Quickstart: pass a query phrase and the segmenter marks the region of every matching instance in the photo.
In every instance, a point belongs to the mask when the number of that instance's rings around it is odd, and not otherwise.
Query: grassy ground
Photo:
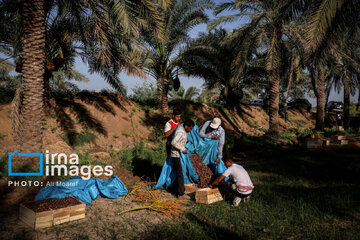
[[[235,160],[247,169],[255,186],[250,202],[235,208],[228,203],[223,201],[210,205],[197,204],[193,202],[189,203],[188,209],[181,218],[174,220],[151,213],[146,210],[139,211],[136,220],[132,216],[124,215],[125,219],[118,219],[115,213],[131,207],[120,205],[132,203],[121,199],[113,200],[118,205],[109,205],[112,200],[104,199],[99,199],[97,205],[90,205],[90,209],[101,212],[100,216],[112,216],[98,220],[102,223],[94,229],[92,225],[94,220],[89,215],[86,221],[60,226],[59,234],[64,232],[64,228],[69,227],[69,232],[65,234],[71,239],[94,239],[90,232],[78,230],[86,228],[96,231],[97,238],[102,239],[360,239],[360,177],[360,149],[359,145],[339,147],[331,147],[319,150],[309,150],[297,147],[293,145],[285,146],[274,145],[275,140],[267,136],[250,136],[244,135],[240,137],[230,137],[226,139],[228,151],[234,152]],[[144,176],[156,181],[160,173],[162,164],[166,155],[162,144],[158,143],[152,147],[147,146],[143,143],[138,143],[133,147],[110,153],[112,159],[138,176]],[[85,162],[90,161],[88,154],[79,157]],[[6,156],[0,159],[0,164],[6,161]],[[333,132],[327,132],[323,134],[330,137]],[[157,216],[157,222],[152,221]],[[360,138],[354,133],[354,137]],[[106,206],[106,209],[99,209]]]
[[[238,155],[242,164],[248,171],[255,185],[255,189],[251,201],[236,208],[225,202],[221,202],[210,205],[193,204],[183,218],[175,223],[166,222],[155,226],[154,230],[143,238],[154,239],[360,239],[360,189],[359,182],[360,164],[358,159],[360,155],[360,148],[340,148],[317,151],[309,151],[301,149],[278,149],[271,148],[260,151],[255,149]]]

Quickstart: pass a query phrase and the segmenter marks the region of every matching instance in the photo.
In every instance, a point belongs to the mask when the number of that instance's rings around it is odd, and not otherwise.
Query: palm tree
[[[44,64],[45,56],[45,21],[44,0],[24,0],[22,4],[22,54],[23,64],[22,71],[23,97],[20,121],[21,121],[21,135],[22,143],[20,147],[21,150],[27,152],[42,152],[42,133],[41,129],[43,117],[43,76],[45,72]]]
[[[185,90],[183,86],[182,86],[177,90],[179,91],[176,91],[173,89],[169,92],[170,100],[182,100],[191,101],[196,97],[200,95],[200,90],[197,88],[193,86],[189,87],[185,92]]]
[[[329,85],[329,89],[333,85],[339,89],[343,86],[344,104],[344,128],[347,130],[350,126],[350,94],[354,95],[357,87],[358,81],[360,77],[360,56],[358,38],[358,33],[350,36],[345,31],[343,34],[343,40],[338,42],[335,49],[332,50],[332,58],[333,66],[330,77],[332,81],[331,81]]]
[[[205,81],[205,85],[209,90],[219,85],[222,91],[226,107],[233,110],[236,106],[241,97],[237,92],[239,92],[237,85],[240,79],[236,79],[233,73],[232,64],[235,59],[233,45],[227,42],[223,42],[227,34],[226,30],[221,29],[208,33],[210,34],[200,34],[199,38],[192,41],[180,56],[179,61],[179,65],[186,74],[203,78]]]
[[[310,10],[307,31],[305,35],[306,41],[306,46],[307,58],[317,65],[318,79],[316,95],[317,95],[317,106],[316,129],[322,130],[324,129],[325,107],[325,71],[327,71],[326,62],[327,61],[329,52],[334,52],[339,55],[337,48],[343,40],[343,33],[347,31],[351,35],[359,31],[357,25],[360,21],[360,17],[358,13],[360,9],[360,5],[357,0],[341,0],[337,1],[317,0],[308,5]],[[345,88],[344,101],[348,102],[349,82],[345,77]],[[345,125],[348,125],[348,120],[345,120]],[[348,113],[346,113],[346,119],[348,119]],[[348,112],[347,107],[345,107],[347,112]]]
[[[211,1],[207,0],[171,0],[167,9],[161,9],[163,16],[166,30],[157,36],[153,31],[143,31],[142,37],[146,48],[146,57],[144,65],[147,73],[152,77],[156,79],[160,106],[159,107],[163,113],[168,112],[168,86],[178,80],[178,74],[181,73],[181,69],[177,65],[177,58],[180,48],[183,43],[187,42],[189,38],[188,34],[190,29],[199,24],[208,22],[208,18],[204,12],[205,8],[211,7]]]
[[[291,22],[301,10],[303,7],[303,1],[286,1],[266,0],[254,1],[250,0],[246,1],[240,0],[236,0],[231,2],[221,4],[217,6],[215,13],[216,15],[226,10],[236,10],[240,12],[233,15],[221,17],[212,22],[209,28],[212,29],[221,23],[236,20],[244,16],[250,16],[250,22],[241,28],[236,29],[229,37],[234,42],[238,43],[238,46],[234,48],[237,52],[235,63],[235,76],[241,75],[246,65],[249,53],[249,45],[252,45],[250,49],[266,49],[266,69],[270,84],[269,90],[270,92],[270,121],[269,132],[275,135],[279,135],[279,119],[278,115],[279,109],[279,86],[281,74],[280,69],[282,64],[281,57],[283,46],[282,40],[289,27]]]
[[[23,94],[18,91],[18,99],[23,100],[15,105],[21,109],[17,123],[22,126],[17,132],[21,133],[21,150],[27,152],[41,152],[42,144],[41,124],[43,117],[43,79],[45,71],[44,63],[46,58],[45,49],[45,38],[46,24],[51,23],[48,13],[54,14],[55,10],[45,11],[51,9],[56,9],[60,12],[68,14],[71,20],[76,21],[86,18],[87,26],[79,27],[80,38],[75,40],[82,43],[82,55],[89,63],[93,70],[101,73],[109,83],[117,89],[121,89],[122,85],[117,76],[118,72],[125,70],[129,73],[145,76],[143,72],[133,62],[133,58],[129,57],[134,39],[142,28],[149,27],[148,21],[157,26],[158,32],[163,31],[157,10],[159,6],[166,8],[167,0],[154,1],[146,0],[134,2],[126,1],[59,1],[27,0],[15,2],[9,0],[1,1],[0,9],[11,13],[21,19],[22,26],[21,31],[22,47],[17,49],[21,49],[22,64],[22,83],[21,87]],[[71,42],[75,39],[68,35],[67,40]],[[18,9],[21,4],[21,11]]]

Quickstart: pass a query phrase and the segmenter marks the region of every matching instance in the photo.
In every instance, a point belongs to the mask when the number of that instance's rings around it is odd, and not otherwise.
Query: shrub
[[[68,145],[73,146],[81,146],[88,143],[92,142],[96,137],[97,136],[93,133],[87,130],[86,130],[79,133],[73,132],[67,132],[63,137],[63,139]]]

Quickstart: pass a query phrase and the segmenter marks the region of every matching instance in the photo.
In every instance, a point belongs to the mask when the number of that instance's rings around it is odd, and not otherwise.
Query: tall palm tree
[[[161,34],[157,35],[152,31],[143,31],[142,37],[146,48],[146,57],[144,65],[147,73],[152,77],[156,79],[160,106],[159,107],[163,113],[168,111],[168,90],[169,85],[174,83],[174,81],[178,80],[178,74],[181,73],[181,69],[176,64],[181,45],[185,43],[189,40],[189,30],[201,23],[205,23],[209,20],[207,16],[204,12],[204,9],[211,7],[211,0],[171,0],[167,9],[160,9],[163,15],[165,26],[165,30]]]
[[[360,43],[358,39],[359,34],[350,35],[344,32],[342,41],[339,41],[335,49],[332,50],[332,61],[334,66],[332,71],[330,71],[332,80],[330,86],[335,85],[339,91],[341,86],[343,88],[344,106],[344,128],[347,130],[350,126],[350,94],[354,95],[358,85],[358,81],[360,77]]]
[[[223,42],[228,33],[223,28],[206,34],[200,34],[199,38],[196,39],[191,42],[180,56],[179,63],[185,74],[200,77],[205,80],[205,85],[208,89],[212,89],[216,85],[221,87],[226,107],[233,110],[241,98],[237,92],[237,83],[240,79],[236,79],[233,73],[232,65],[236,55],[233,48],[233,44],[225,43]]]
[[[1,9],[10,12],[15,10],[22,23],[21,34],[22,41],[21,54],[23,64],[22,69],[22,95],[18,92],[17,96],[22,96],[21,103],[15,104],[21,109],[18,123],[22,126],[17,132],[21,133],[20,140],[21,150],[26,152],[41,151],[42,143],[41,122],[43,118],[43,79],[45,71],[44,65],[46,56],[45,51],[45,25],[50,22],[45,11],[56,5],[55,9],[71,15],[72,20],[77,21],[81,18],[86,18],[89,28],[80,28],[81,39],[76,39],[83,44],[83,56],[89,63],[93,71],[98,71],[104,75],[105,79],[117,89],[121,89],[121,83],[117,77],[118,72],[125,70],[129,73],[145,76],[141,70],[133,63],[133,59],[128,55],[134,42],[133,40],[143,28],[149,27],[148,21],[158,26],[158,32],[163,31],[157,10],[159,6],[166,8],[167,0],[154,1],[150,0],[135,1],[98,1],[94,0],[86,1],[61,1],[25,0],[13,5],[11,0],[3,0],[0,5]],[[69,41],[73,41],[72,36],[67,36]],[[22,6],[19,12],[18,6]],[[55,11],[49,11],[52,15]]]
[[[289,1],[263,0],[257,1],[249,0],[245,1],[241,0],[237,0],[218,5],[215,12],[216,15],[226,10],[235,10],[239,12],[229,16],[218,17],[209,27],[211,29],[224,22],[237,20],[244,16],[249,16],[251,21],[243,27],[237,29],[231,34],[231,38],[238,43],[239,47],[238,54],[235,61],[237,66],[236,75],[242,75],[248,54],[247,47],[241,46],[243,44],[252,45],[258,48],[266,49],[266,69],[270,84],[269,90],[270,92],[270,121],[269,132],[275,135],[279,135],[279,119],[278,115],[279,109],[279,86],[281,74],[280,69],[282,64],[281,57],[283,45],[282,40],[291,22],[303,8],[304,1]]]
[[[343,40],[343,33],[348,32],[352,35],[359,31],[358,24],[360,20],[359,12],[360,10],[360,3],[356,0],[318,0],[310,2],[309,7],[310,11],[308,12],[309,18],[307,22],[308,27],[305,35],[307,58],[311,60],[318,68],[317,81],[317,91],[315,92],[317,97],[317,106],[316,129],[322,130],[324,129],[325,107],[325,71],[327,71],[326,63],[330,51],[337,52],[336,50],[338,46]],[[348,79],[345,82],[346,94],[345,101],[348,102],[347,92],[349,88]],[[345,122],[346,126],[348,121],[347,119]]]
[[[24,0],[22,3],[22,54],[23,64],[22,71],[23,97],[20,122],[21,120],[21,135],[22,143],[20,146],[20,150],[27,152],[42,152],[42,133],[41,129],[43,117],[43,76],[45,72],[44,64],[45,56],[45,21],[44,0]]]

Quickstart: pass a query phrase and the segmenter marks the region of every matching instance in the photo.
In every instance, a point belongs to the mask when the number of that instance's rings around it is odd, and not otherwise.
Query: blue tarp
[[[50,185],[42,188],[35,198],[35,200],[42,200],[51,198],[55,198],[62,199],[70,195],[80,200],[88,205],[91,204],[92,200],[102,197],[111,198],[117,198],[120,196],[126,195],[128,192],[127,188],[117,176],[113,176],[109,179],[92,178],[88,180],[84,180],[80,177],[73,177],[72,179],[64,181],[59,184],[55,185]]]
[[[199,181],[199,177],[196,172],[189,158],[193,153],[198,154],[203,159],[203,163],[213,169],[217,176],[221,175],[227,168],[221,159],[218,165],[214,162],[217,158],[218,152],[217,146],[218,147],[219,140],[208,139],[206,138],[201,138],[199,135],[199,128],[196,124],[192,131],[187,134],[188,141],[185,147],[188,153],[186,154],[181,153],[180,160],[182,165],[184,178],[184,183],[196,183]],[[168,157],[165,162],[162,169],[161,174],[155,187],[156,188],[166,188],[170,187],[172,183],[176,180],[176,174],[171,157]]]

